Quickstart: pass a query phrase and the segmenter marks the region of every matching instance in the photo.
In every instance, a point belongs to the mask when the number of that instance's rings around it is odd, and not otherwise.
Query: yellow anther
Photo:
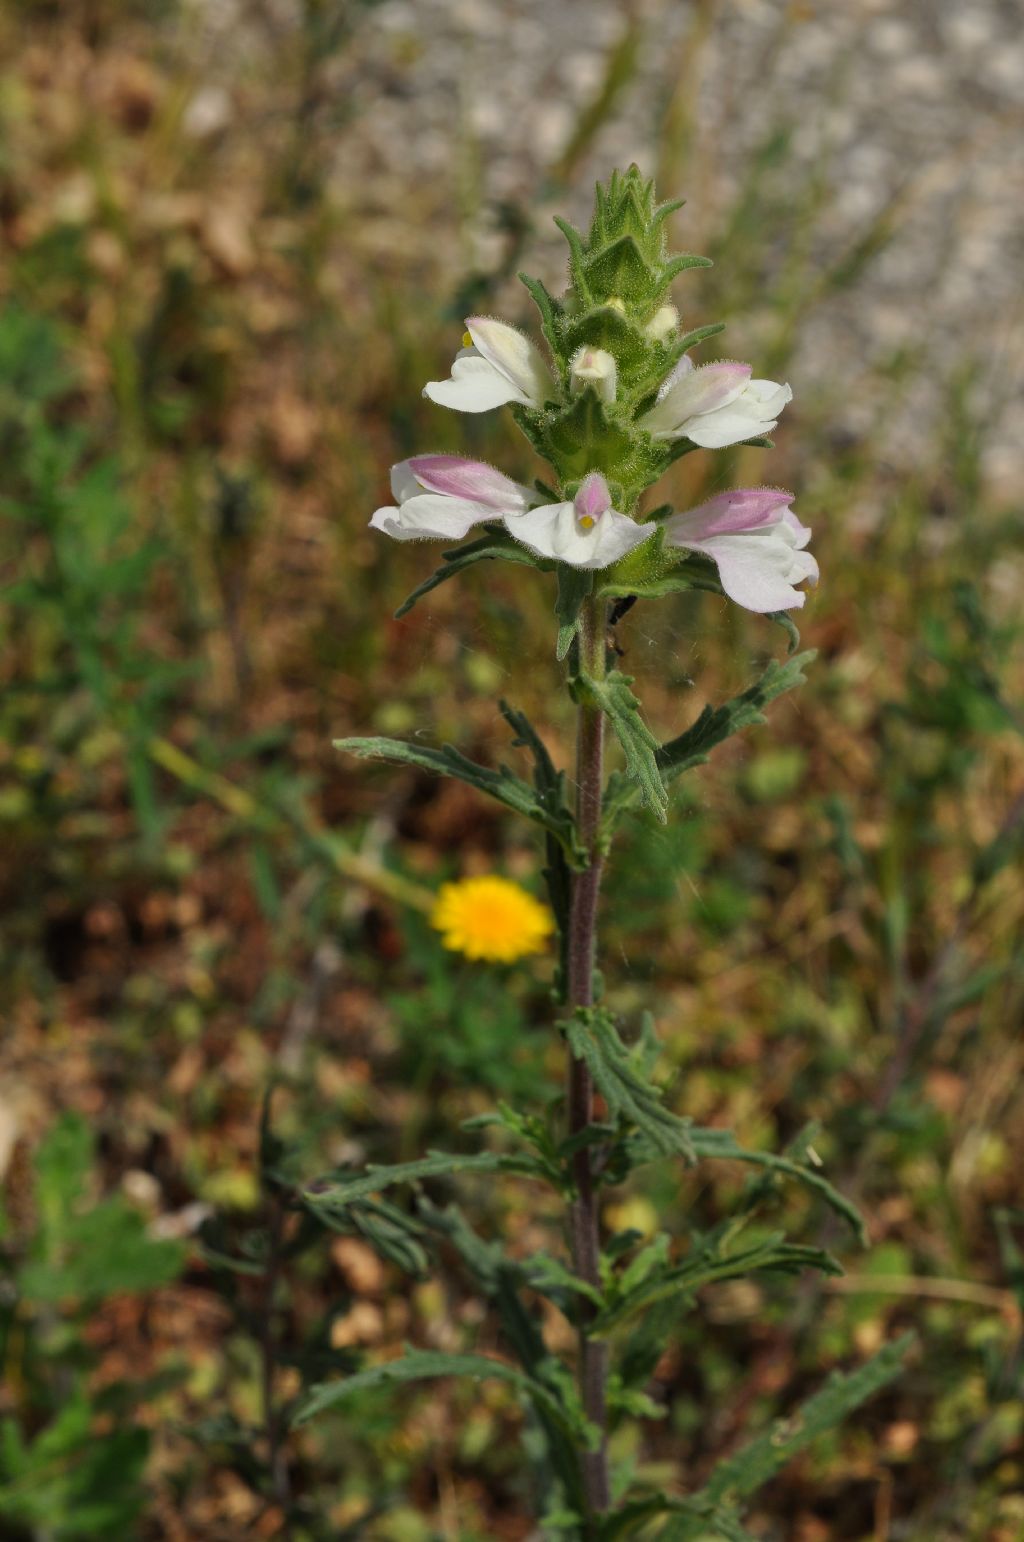
[[[474,346],[472,336],[468,330],[463,333],[462,342],[462,346],[466,348]]]
[[[593,528],[595,524],[594,518],[588,515],[580,516],[579,522],[581,527],[586,530],[589,530]]]

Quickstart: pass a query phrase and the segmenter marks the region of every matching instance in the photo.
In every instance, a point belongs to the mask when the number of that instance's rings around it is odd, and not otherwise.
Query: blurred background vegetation
[[[438,1384],[399,1399],[378,1392],[295,1437],[284,1431],[301,1376],[339,1373],[400,1346],[497,1347],[453,1261],[433,1280],[404,1232],[327,1237],[287,1214],[273,1173],[417,1155],[499,1094],[519,1104],[557,1093],[545,964],[501,972],[443,954],[422,909],[443,877],[496,869],[536,885],[539,854],[462,786],[337,761],[331,736],[374,731],[450,739],[484,759],[508,753],[494,698],[504,691],[566,752],[549,595],[511,569],[472,573],[395,623],[390,614],[435,553],[392,546],[365,531],[392,462],[418,449],[467,449],[528,480],[529,454],[502,415],[456,419],[420,399],[423,381],[445,374],[467,309],[530,322],[518,266],[558,287],[562,258],[551,212],[584,219],[594,179],[634,159],[688,206],[674,218],[674,242],[717,263],[676,285],[685,323],[728,321],[724,353],[795,386],[776,448],[691,456],[665,493],[684,502],[733,478],[794,487],[823,572],[800,626],[820,655],[807,686],[693,776],[668,830],[635,819],[604,906],[607,976],[616,1008],[655,1008],[676,1108],[776,1147],[814,1118],[827,1173],[865,1208],[872,1246],[856,1254],[799,1192],[779,1195],[791,1226],[840,1248],[845,1281],[712,1288],[666,1349],[651,1390],[668,1415],[621,1457],[671,1487],[908,1322],[923,1339],[903,1381],[763,1493],[751,1530],[772,1542],[1012,1542],[1023,1537],[1024,1009],[1021,296],[1024,48],[1008,6],[705,0],[543,5],[534,0],[7,0],[0,14],[0,1010],[2,1014],[0,1304],[0,1536],[16,1539],[521,1538],[531,1535],[508,1388]],[[782,635],[712,596],[686,595],[633,609],[618,638],[663,735],[746,682]],[[663,1171],[609,1206],[611,1224],[676,1229],[713,1220],[741,1178]],[[520,1253],[551,1241],[548,1220],[512,1181],[462,1186],[467,1204]]]

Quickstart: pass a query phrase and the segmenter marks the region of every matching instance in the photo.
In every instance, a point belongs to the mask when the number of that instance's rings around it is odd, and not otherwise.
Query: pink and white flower
[[[431,539],[460,540],[477,524],[500,520],[510,535],[541,557],[586,569],[605,569],[655,534],[655,524],[641,525],[611,507],[611,496],[603,475],[589,473],[572,501],[539,504],[537,494],[483,463],[451,455],[427,455],[401,462],[392,469],[391,482],[396,504],[377,509],[369,524],[397,540]]]
[[[505,519],[506,530],[536,554],[583,569],[594,570],[606,568],[649,539],[656,532],[654,524],[639,524],[611,507],[611,498],[607,483],[600,473],[592,472],[582,482],[573,501],[541,505],[522,515],[511,515]]]
[[[686,354],[661,386],[656,404],[638,422],[655,440],[672,440],[684,437],[703,448],[719,448],[772,432],[792,393],[790,385],[752,378],[750,365],[723,360],[696,368]]]
[[[486,464],[454,455],[439,454],[414,457],[392,467],[390,484],[397,504],[378,508],[370,520],[371,526],[398,540],[433,539],[460,540],[477,524],[525,512],[536,499],[536,494]]]
[[[466,345],[456,354],[449,380],[429,382],[422,393],[436,403],[462,412],[479,413],[510,402],[540,409],[553,394],[554,380],[543,355],[527,337],[506,323],[488,317],[469,317],[466,321]]]
[[[738,604],[761,613],[804,606],[806,596],[793,586],[805,580],[816,583],[819,565],[806,548],[812,534],[791,511],[792,494],[775,488],[737,489],[719,495],[690,511],[669,516],[661,525],[667,545],[702,553],[715,561],[724,592]]]

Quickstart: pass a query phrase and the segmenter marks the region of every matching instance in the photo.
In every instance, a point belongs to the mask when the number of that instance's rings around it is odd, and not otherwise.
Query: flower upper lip
[[[539,409],[552,394],[554,379],[543,356],[530,339],[510,325],[494,318],[475,316],[465,319],[472,346],[460,350],[453,363],[449,380],[428,382],[423,394],[438,404],[461,411],[477,413],[512,402]]]

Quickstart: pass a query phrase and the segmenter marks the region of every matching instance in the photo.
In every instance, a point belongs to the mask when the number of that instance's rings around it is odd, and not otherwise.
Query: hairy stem
[[[567,995],[569,1008],[592,1006],[597,912],[603,860],[596,844],[602,805],[604,719],[600,710],[581,704],[577,717],[576,813],[580,838],[590,852],[590,866],[573,877],[567,957]],[[584,1321],[580,1331],[580,1391],[586,1415],[602,1432],[600,1448],[581,1457],[588,1520],[606,1513],[610,1501],[606,1428],[607,1346],[590,1338]],[[600,1242],[592,1147],[578,1150],[573,1161],[576,1195],[570,1213],[571,1246],[576,1274],[596,1287],[600,1287]],[[581,669],[593,679],[605,673],[605,603],[588,599],[581,613],[579,644]],[[567,1103],[570,1135],[582,1131],[593,1119],[593,1085],[587,1064],[570,1056],[568,1068]]]

